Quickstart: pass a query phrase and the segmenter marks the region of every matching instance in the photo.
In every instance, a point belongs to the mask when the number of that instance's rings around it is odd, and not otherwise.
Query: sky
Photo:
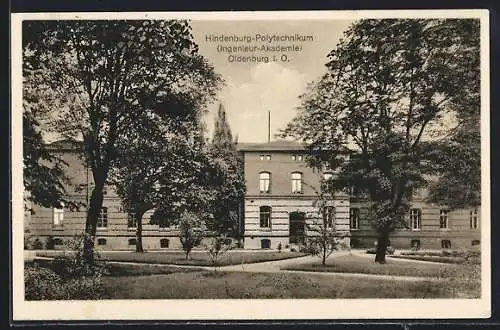
[[[220,21],[208,21],[192,20],[191,24],[193,36],[199,47],[200,52],[215,68],[225,81],[225,85],[217,96],[217,101],[207,107],[208,113],[205,118],[207,136],[211,137],[216,111],[220,104],[224,105],[233,136],[238,136],[238,142],[266,142],[268,135],[267,122],[268,110],[271,114],[271,140],[295,115],[299,101],[298,97],[305,92],[308,83],[315,81],[325,72],[328,53],[335,48],[343,33],[353,20],[314,20],[288,21],[284,20]],[[252,52],[244,49],[242,53],[229,52],[228,46],[251,47],[255,46],[259,48],[263,46],[292,46],[296,49],[272,52],[256,51]],[[232,56],[239,56],[261,58],[266,55],[270,62],[236,62]],[[281,36],[300,35],[294,41]],[[221,37],[232,38],[232,41],[220,41],[215,39]],[[220,51],[220,46],[227,47]],[[276,61],[272,61],[274,54]]]

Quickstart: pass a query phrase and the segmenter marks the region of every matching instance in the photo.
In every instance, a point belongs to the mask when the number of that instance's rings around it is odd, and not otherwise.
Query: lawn
[[[219,272],[214,276],[214,272],[202,271],[184,273],[174,273],[166,275],[135,276],[121,277],[103,277],[104,299],[237,299],[268,298],[434,298],[473,298],[479,296],[479,291],[465,286],[461,283],[434,281],[392,281],[380,279],[371,279],[355,280],[345,277],[326,276],[295,273],[255,273],[233,272]]]
[[[352,255],[346,255],[327,259],[326,265],[322,266],[320,261],[312,263],[291,265],[284,269],[295,270],[321,272],[356,273],[384,275],[401,276],[436,277],[448,277],[458,271],[463,266],[437,263],[417,263],[387,258],[387,263],[382,265],[374,262],[374,258],[370,258],[362,256]]]
[[[206,251],[195,251],[191,252],[190,259],[186,261],[185,254],[181,251],[149,252],[143,253],[127,252],[105,251],[100,251],[99,253],[103,260],[110,261],[163,264],[187,265],[208,266],[212,266]],[[230,251],[221,257],[219,262],[219,266],[244,264],[293,258],[304,256],[304,253],[292,252],[261,251]],[[39,257],[54,257],[63,254],[63,251],[45,251],[36,253]]]

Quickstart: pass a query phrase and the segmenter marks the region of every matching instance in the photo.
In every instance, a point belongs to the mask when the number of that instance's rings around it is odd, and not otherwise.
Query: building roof
[[[276,141],[272,141],[264,143],[237,143],[237,147],[239,151],[282,151],[305,150],[305,146],[296,141],[278,140],[274,140]]]

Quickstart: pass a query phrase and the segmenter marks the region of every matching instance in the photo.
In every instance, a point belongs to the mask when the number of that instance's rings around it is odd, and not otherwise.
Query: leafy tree
[[[307,240],[307,244],[312,254],[320,257],[322,261],[322,265],[325,266],[327,258],[334,252],[339,249],[341,242],[340,240],[346,236],[336,230],[335,217],[335,209],[329,202],[333,201],[333,196],[327,188],[329,183],[328,181],[322,181],[320,191],[312,187],[317,197],[313,204],[317,212],[310,222],[306,223],[308,235]]]
[[[184,253],[185,251],[186,260],[188,260],[190,253],[192,249],[200,244],[204,236],[206,230],[205,223],[199,216],[192,212],[184,212],[179,221],[178,229],[179,231],[179,236]]]
[[[91,193],[85,231],[93,238],[96,233],[96,224],[103,200],[103,190],[111,170],[116,164],[119,155],[118,146],[122,145],[122,138],[140,123],[146,127],[149,122],[162,118],[172,111],[178,111],[179,121],[187,114],[185,109],[197,109],[215,96],[220,79],[213,68],[198,52],[198,47],[194,41],[187,22],[176,20],[167,21],[157,20],[125,21],[115,20],[79,21],[23,21],[23,46],[25,50],[25,62],[32,68],[26,68],[25,81],[39,80],[44,83],[34,93],[50,90],[49,96],[45,96],[45,106],[53,111],[52,129],[63,136],[82,138],[84,143],[84,157],[92,171],[94,186]],[[173,97],[192,107],[165,107]],[[93,244],[90,240],[85,244],[86,256],[91,259],[93,254]]]
[[[168,127],[160,128],[148,127],[148,140],[144,139],[145,134],[136,134],[135,139],[121,148],[121,155],[119,164],[112,174],[114,184],[117,188],[117,193],[121,198],[124,209],[128,212],[135,222],[136,228],[136,252],[143,252],[142,241],[142,226],[144,213],[153,209],[152,222],[163,226],[175,224],[181,213],[188,209],[205,209],[209,207],[200,204],[211,202],[212,197],[208,196],[203,178],[207,160],[196,136],[198,132],[196,123],[185,124],[181,132],[176,135],[167,134]],[[174,220],[166,224],[165,220]]]
[[[64,171],[66,164],[50,152],[47,148],[43,140],[39,127],[39,123],[31,112],[25,110],[23,113],[23,163],[24,167],[23,174],[23,183],[26,191],[25,198],[27,203],[26,207],[32,212],[31,203],[34,203],[44,207],[56,207],[60,208],[63,204],[68,205],[70,201],[66,197],[64,184],[69,180]]]
[[[212,205],[213,213],[213,222],[209,224],[209,229],[219,234],[227,234],[234,237],[241,234],[241,221],[240,216],[241,202],[245,193],[245,186],[243,172],[243,164],[236,148],[236,143],[233,138],[224,107],[219,105],[218,113],[216,118],[212,141],[209,149],[209,153],[214,162],[214,169],[213,184],[216,190],[216,196]]]
[[[375,262],[384,263],[390,233],[398,227],[407,225],[403,218],[409,207],[411,191],[426,186],[430,177],[439,174],[439,161],[443,159],[438,140],[450,133],[453,119],[468,111],[473,112],[469,106],[459,107],[461,96],[477,90],[477,82],[471,78],[479,75],[479,24],[478,20],[454,19],[440,20],[410,19],[361,20],[355,23],[344,33],[344,37],[329,55],[328,72],[303,95],[298,115],[285,129],[281,135],[294,137],[306,143],[312,155],[308,161],[313,166],[320,168],[326,167],[338,171],[332,182],[332,190],[353,187],[365,193],[370,199],[371,210],[374,215],[373,224],[379,234]]]

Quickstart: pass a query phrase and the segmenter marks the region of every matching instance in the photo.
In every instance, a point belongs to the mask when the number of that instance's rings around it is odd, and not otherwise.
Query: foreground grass
[[[283,269],[291,270],[295,270],[319,272],[355,273],[383,275],[402,276],[433,277],[439,277],[446,278],[457,272],[462,266],[456,265],[433,263],[418,263],[408,262],[387,258],[387,263],[382,265],[374,262],[374,259],[361,256],[351,255],[347,255],[328,259],[325,266],[321,265],[320,261],[305,264],[291,265]]]
[[[327,276],[293,273],[264,273],[220,272],[216,273],[205,271],[201,272],[177,273],[161,275],[118,277],[103,277],[104,294],[103,299],[241,299],[264,298],[407,298],[476,298],[479,293],[464,287],[460,284],[436,281],[392,281],[377,279],[365,279],[361,281],[343,277]]]
[[[212,266],[206,251],[192,251],[189,261],[185,259],[185,254],[181,251],[149,252],[143,253],[106,251],[100,251],[99,253],[102,259],[106,261],[115,261],[158,264],[193,265],[200,266]],[[304,256],[304,253],[294,252],[256,251],[229,251],[219,260],[219,266],[244,264],[293,258]],[[63,254],[65,251],[45,251],[43,252],[38,252],[37,255],[43,257],[54,257]]]

